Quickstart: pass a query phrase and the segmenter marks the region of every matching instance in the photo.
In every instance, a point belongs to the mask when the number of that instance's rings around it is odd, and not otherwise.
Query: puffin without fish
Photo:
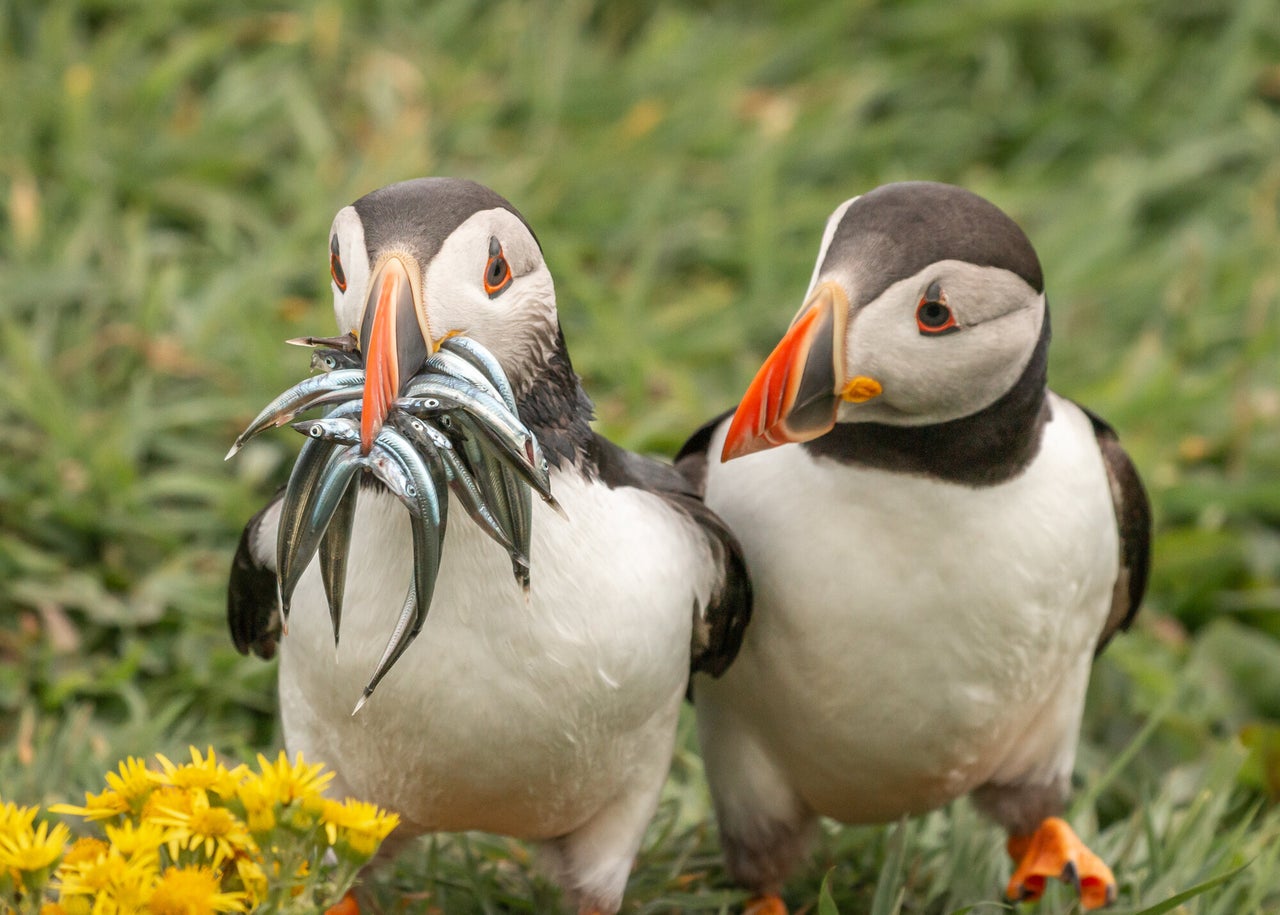
[[[1089,909],[1115,898],[1115,878],[1062,821],[1092,659],[1136,614],[1148,576],[1150,520],[1148,501],[1134,467],[1105,421],[1045,387],[1049,318],[1039,258],[1020,228],[994,205],[963,189],[934,183],[890,184],[844,203],[829,218],[805,303],[731,417],[711,421],[687,443],[676,461],[742,542],[756,597],[753,621],[734,665],[720,681],[694,680],[698,730],[729,870],[735,879],[760,894],[759,912],[785,912],[777,892],[801,856],[819,814],[850,823],[876,823],[930,810],[966,793],[1007,830],[1016,868],[1006,892],[1013,899],[1037,898],[1049,877],[1073,881]]]
[[[401,387],[445,337],[465,334],[491,351],[511,382],[521,420],[534,432],[551,465],[551,486],[568,520],[535,499],[529,559],[532,579],[528,598],[512,575],[509,554],[468,517],[450,524],[426,627],[357,715],[350,714],[400,612],[413,558],[408,523],[394,497],[368,482],[358,501],[348,561],[343,634],[336,657],[320,572],[312,562],[294,592],[287,634],[280,637],[274,570],[278,498],[248,523],[233,564],[227,610],[236,646],[270,657],[280,648],[279,694],[287,749],[324,762],[337,773],[332,793],[354,795],[398,812],[402,822],[393,840],[433,831],[483,830],[534,840],[576,912],[617,912],[632,862],[668,771],[680,705],[692,670],[720,675],[735,655],[749,611],[750,594],[737,542],[674,468],[619,449],[589,429],[592,408],[570,363],[559,325],[552,279],[533,231],[511,204],[488,188],[463,180],[434,178],[404,182],[375,191],[337,213],[329,239],[334,302],[339,329],[358,333],[367,377],[361,417],[364,439],[371,442]]]

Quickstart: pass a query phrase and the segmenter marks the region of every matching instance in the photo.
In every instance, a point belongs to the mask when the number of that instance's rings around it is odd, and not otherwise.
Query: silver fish
[[[312,376],[292,386],[268,404],[238,437],[226,456],[226,460],[238,452],[249,439],[269,427],[283,425],[304,410],[327,403],[348,401],[360,397],[365,379],[365,371],[357,369],[344,369],[322,375]]]
[[[323,347],[314,350],[311,357],[310,366],[312,371],[327,373],[337,370],[346,369],[363,368],[363,359],[359,353]]]
[[[427,614],[438,571],[447,521],[447,500],[439,496],[445,484],[442,468],[425,463],[411,443],[389,425],[383,427],[375,441],[371,454],[375,474],[382,480],[388,463],[407,478],[407,483],[398,482],[393,490],[409,510],[414,553],[415,584],[417,595],[418,629]]]
[[[493,539],[510,552],[516,550],[508,530],[494,515],[466,463],[457,453],[452,443],[446,436],[423,420],[400,411],[392,411],[391,422],[423,453],[425,458],[442,462],[447,473],[449,487],[475,523]],[[521,562],[527,567],[527,557],[519,556]]]
[[[531,431],[497,400],[461,382],[440,376],[416,376],[406,388],[405,395],[394,402],[396,407],[416,415],[429,417],[444,412],[462,413],[478,421],[477,425],[496,453],[506,455],[513,469],[534,488],[545,501],[555,504],[550,489],[549,464]]]
[[[485,348],[473,339],[463,336],[454,336],[443,340],[440,345],[442,349],[453,353],[464,359],[483,372],[498,390],[501,398],[511,412],[518,416],[515,398],[507,376],[494,356]]]
[[[357,472],[366,463],[357,445],[333,449],[330,453],[321,472],[320,481],[304,497],[295,509],[304,520],[292,543],[287,565],[281,564],[279,568],[280,590],[283,605],[287,606],[302,575],[314,556],[334,515],[345,496]],[[285,511],[282,507],[282,524]]]
[[[395,627],[369,681],[351,713],[352,717],[359,713],[378,685],[416,636],[417,631],[409,632],[410,628],[417,616],[417,586],[415,572],[411,576],[410,586]]]
[[[341,619],[344,600],[347,563],[358,498],[359,483],[352,479],[341,497],[321,540],[318,553],[321,576],[331,617],[335,649],[338,645]]]
[[[502,393],[485,372],[476,367],[469,361],[453,352],[442,348],[427,359],[424,366],[428,374],[447,377],[462,381],[487,394],[496,400],[503,401]],[[508,409],[514,411],[512,405],[508,405]]]
[[[293,565],[299,539],[304,536],[306,525],[310,523],[309,514],[312,501],[325,478],[329,459],[340,447],[337,443],[320,438],[308,437],[301,449],[291,472],[282,504],[277,539],[277,579],[281,584],[294,575]],[[340,405],[332,411],[330,419],[339,419],[359,412],[359,401]],[[282,586],[279,590],[281,598],[282,617],[287,620],[292,587],[286,595]],[[299,575],[305,565],[296,571]]]
[[[425,622],[438,573],[447,517],[447,501],[439,498],[438,489],[445,482],[435,476],[444,472],[439,467],[425,464],[408,440],[388,425],[380,431],[371,451],[375,472],[381,477],[382,460],[398,468],[407,476],[406,504],[410,509],[414,554],[410,592],[405,601],[400,618],[361,701],[356,708],[356,712],[376,685],[419,633]]]
[[[531,542],[531,490],[524,486],[501,458],[495,458],[485,446],[485,437],[476,431],[481,424],[463,411],[455,411],[438,418],[461,448],[461,453],[478,484],[486,501],[500,520],[512,541],[515,549],[511,552],[513,574],[527,596],[529,588],[529,557]]]
[[[308,438],[303,444],[290,475],[280,513],[277,541],[277,571],[282,619],[287,622],[291,589],[287,591],[283,584],[294,577],[293,565],[297,552],[296,547],[309,521],[309,512],[304,510],[322,481],[331,455],[341,446],[321,439]]]
[[[358,350],[358,342],[355,334],[350,332],[341,336],[327,337],[321,337],[307,336],[288,339],[286,342],[291,345],[307,347],[320,347],[331,348],[350,353]]]
[[[312,438],[318,438],[344,445],[360,444],[360,423],[358,419],[345,415],[332,414],[323,418],[293,422],[290,426],[297,431]]]

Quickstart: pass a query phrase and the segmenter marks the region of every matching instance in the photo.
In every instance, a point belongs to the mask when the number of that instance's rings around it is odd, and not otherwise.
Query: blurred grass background
[[[826,216],[841,200],[889,180],[920,178],[960,183],[990,198],[1023,224],[1044,261],[1055,327],[1050,383],[1111,419],[1147,480],[1158,518],[1153,585],[1135,632],[1116,641],[1096,666],[1080,759],[1076,821],[1117,868],[1121,911],[1137,911],[1237,867],[1245,867],[1177,912],[1280,912],[1280,344],[1280,2],[1272,0],[890,3],[558,2],[320,3],[283,11],[203,0],[0,2],[0,741],[0,795],[45,804],[95,786],[119,757],[209,744],[243,758],[277,744],[273,666],[235,655],[222,620],[226,571],[240,526],[284,477],[296,443],[268,435],[227,466],[221,458],[234,434],[267,398],[306,372],[306,353],[281,344],[287,336],[331,331],[325,243],[333,212],[373,187],[427,173],[473,177],[510,198],[536,228],[556,279],[563,327],[605,432],[629,447],[669,455],[702,420],[732,404],[800,302]],[[1007,872],[999,835],[964,803],[901,828],[829,830],[789,897],[797,911],[949,912],[996,897]],[[516,842],[478,836],[432,840],[375,881],[388,911],[550,911],[556,903]],[[667,795],[630,887],[626,912],[731,911],[739,898],[722,874],[688,720]],[[1071,894],[1053,891],[1040,911],[1070,912]]]

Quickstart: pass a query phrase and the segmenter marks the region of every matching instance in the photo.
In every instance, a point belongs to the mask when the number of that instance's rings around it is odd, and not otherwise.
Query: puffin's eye
[[[939,335],[959,330],[953,312],[947,304],[946,294],[936,282],[929,286],[918,304],[916,311],[917,326],[920,333],[926,335]]]
[[[331,276],[334,283],[341,292],[345,292],[347,287],[347,281],[341,263],[339,252],[338,236],[334,235],[331,240],[330,249],[330,266]]]
[[[485,291],[491,299],[502,293],[510,284],[512,280],[512,274],[499,242],[495,236],[490,238],[489,256],[483,280]]]

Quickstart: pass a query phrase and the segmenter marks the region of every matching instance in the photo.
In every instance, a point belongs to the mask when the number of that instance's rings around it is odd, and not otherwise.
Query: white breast
[[[742,540],[756,593],[755,611],[741,655],[721,682],[699,681],[696,694],[708,771],[722,796],[756,790],[771,778],[782,779],[812,810],[850,822],[882,821],[937,806],[985,782],[1053,776],[1071,768],[1091,655],[1108,610],[1117,567],[1117,536],[1106,476],[1089,421],[1075,405],[1054,396],[1039,456],[1020,476],[996,487],[975,488],[811,458],[801,447],[786,446],[709,468],[707,500]],[[710,454],[718,455],[723,432],[711,443]],[[740,764],[758,758],[758,773]]]
[[[395,499],[378,491],[362,493],[354,531],[340,650],[335,658],[326,603],[314,563],[299,586],[281,650],[280,703],[287,744],[336,768],[346,790],[399,811],[412,831],[478,829],[533,838],[561,835],[577,827],[639,773],[667,765],[688,668],[691,610],[695,595],[705,602],[711,583],[708,550],[691,523],[648,492],[587,483],[575,474],[556,473],[552,488],[569,516],[566,522],[535,499],[531,556],[532,599],[526,603],[504,550],[488,539],[460,509],[450,515],[440,576],[425,628],[357,716],[350,714],[385,645],[405,596],[412,557],[407,516]]]

